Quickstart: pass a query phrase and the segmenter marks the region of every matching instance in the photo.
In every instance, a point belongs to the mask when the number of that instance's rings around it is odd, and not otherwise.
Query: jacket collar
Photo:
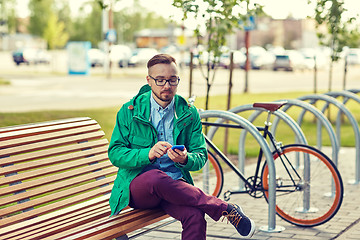
[[[142,87],[141,88],[136,96],[131,100],[131,104],[133,105],[134,109],[136,115],[140,117],[148,120],[150,116],[151,109],[150,105],[151,87],[147,84]],[[190,106],[184,98],[176,94],[174,97],[175,111],[175,116],[181,117],[184,113],[186,113],[190,107]]]

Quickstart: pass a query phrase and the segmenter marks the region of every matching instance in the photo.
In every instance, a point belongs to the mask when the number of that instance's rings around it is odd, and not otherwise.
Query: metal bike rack
[[[299,142],[306,144],[307,142],[304,134],[298,124],[287,114],[280,110],[276,110],[278,111],[273,112],[274,115],[282,120],[289,125],[289,126],[294,132]],[[229,112],[232,112],[236,114],[240,113],[245,111],[256,110],[248,119],[251,123],[263,112],[268,110],[261,108],[254,108],[251,103],[246,105],[242,105],[229,110]],[[245,173],[245,151],[239,151],[238,154],[239,164],[238,162],[239,170],[243,173]],[[239,149],[244,149],[247,131],[242,131],[240,135],[239,142]],[[211,140],[217,130],[217,127],[211,127],[207,135],[208,135]],[[244,184],[241,180],[239,183],[239,189],[244,189]],[[215,122],[220,124],[221,120],[220,119]]]
[[[325,116],[323,113],[312,105],[299,99],[288,99],[286,100],[277,100],[280,101],[287,101],[287,104],[281,109],[285,112],[292,106],[297,106],[302,108],[303,110],[299,117],[297,122],[301,126],[302,121],[304,116],[307,111],[311,112],[318,120],[318,126],[320,126],[323,124],[329,135],[332,146],[332,160],[337,166],[338,158],[339,144],[337,140],[336,135],[329,120]],[[309,193],[304,193],[304,209],[310,210],[309,200],[311,196],[307,194]],[[305,166],[306,171],[304,173],[304,177],[306,181],[309,177],[309,173],[307,165]],[[329,193],[325,193],[325,195],[330,197],[334,195],[334,185],[332,182],[332,191]],[[276,118],[273,124],[275,130],[279,121]],[[322,129],[318,127],[318,137],[319,139],[319,129]],[[307,158],[305,164],[309,161]],[[320,137],[321,139],[321,134]]]
[[[347,89],[349,90],[345,90],[351,92],[355,94],[359,93],[360,91],[360,89]]]
[[[263,137],[254,125],[244,118],[236,114],[227,111],[215,110],[207,110],[200,113],[200,118],[209,118],[213,117],[218,118],[222,118],[227,120],[232,121],[238,124],[246,130],[249,131],[259,144],[263,151],[264,155],[268,162],[269,174],[269,186],[268,193],[269,191],[268,208],[268,226],[261,226],[259,229],[266,232],[282,232],[285,228],[281,226],[276,226],[276,213],[275,209],[276,205],[276,196],[275,191],[276,183],[275,179],[276,175],[275,166],[273,160],[272,154],[269,147],[267,143]]]
[[[301,127],[303,117],[306,112],[307,111],[308,111],[314,115],[318,120],[323,125],[327,131],[332,145],[332,159],[335,163],[336,164],[337,163],[339,146],[338,139],[337,141],[336,135],[332,126],[330,122],[323,113],[312,105],[306,102],[302,101],[298,99],[288,99],[284,100],[277,100],[280,101],[287,101],[286,105],[282,107],[282,109],[285,113],[291,106],[297,106],[303,109],[303,111],[300,115],[297,121],[297,122]],[[279,121],[280,120],[276,119],[273,122],[273,127],[275,130],[277,126]]]
[[[278,110],[272,113],[276,116],[277,123],[281,119],[291,127],[294,132],[296,136],[297,143],[307,144],[306,138],[299,125],[287,114],[283,110]],[[314,211],[315,208],[310,207],[310,191],[304,191],[303,198],[303,207],[302,211],[305,212],[310,211]],[[305,155],[304,158],[304,180],[309,182],[310,178],[310,160],[309,156]],[[249,121],[254,121],[262,112],[267,110],[260,108],[255,108],[251,106],[253,105],[248,105],[249,109],[258,110],[249,117]],[[239,148],[244,145],[246,134],[248,132],[242,132],[240,137],[239,144]],[[231,111],[239,113],[240,112],[247,109],[246,106],[240,106],[230,110]],[[299,162],[299,158],[297,158],[296,166],[294,167],[299,168],[300,163]],[[271,127],[271,131],[274,135],[278,123],[275,128]]]
[[[345,105],[336,99],[335,97],[341,96],[345,97],[345,104],[349,97],[360,103],[360,98],[356,95],[350,92],[342,91],[344,92],[330,92],[324,95],[309,95],[298,98],[301,100],[311,100],[311,103],[314,103],[319,100],[327,101],[322,110],[323,113],[328,108],[330,103],[337,107],[340,110],[337,116],[336,125],[337,137],[339,144],[340,149],[340,134],[341,116],[342,112],[348,119],[353,129],[355,137],[355,147],[356,151],[355,164],[355,180],[350,183],[356,184],[360,183],[360,132],[359,128],[358,123],[352,114]],[[321,130],[318,129],[318,133],[321,137]],[[336,164],[337,166],[337,161]]]
[[[335,98],[340,97],[340,96],[344,98],[343,102],[341,102],[345,105],[349,99],[351,99],[359,103],[360,103],[360,97],[353,93],[348,91],[341,91],[337,92],[329,92],[324,94]],[[336,131],[340,145],[341,145],[341,134],[340,130],[341,124],[341,117],[342,111],[339,111],[337,116],[336,123]]]

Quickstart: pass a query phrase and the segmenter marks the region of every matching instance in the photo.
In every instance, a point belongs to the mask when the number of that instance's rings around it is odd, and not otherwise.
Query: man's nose
[[[171,88],[170,82],[168,81],[167,80],[164,86],[166,88]]]

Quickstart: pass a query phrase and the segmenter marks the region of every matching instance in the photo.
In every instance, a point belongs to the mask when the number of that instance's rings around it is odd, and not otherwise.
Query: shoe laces
[[[227,223],[229,223],[229,222],[237,228],[237,227],[240,222],[242,218],[242,217],[237,211],[234,206],[234,208],[230,211],[230,213],[226,212],[228,211],[223,211],[223,215],[222,222],[227,218]]]

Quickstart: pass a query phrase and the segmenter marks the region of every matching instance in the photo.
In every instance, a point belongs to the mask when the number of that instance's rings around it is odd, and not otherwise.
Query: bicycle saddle
[[[253,103],[253,107],[256,107],[263,108],[269,111],[273,112],[277,110],[287,103],[286,101],[283,101],[279,102],[265,102],[257,103]]]

